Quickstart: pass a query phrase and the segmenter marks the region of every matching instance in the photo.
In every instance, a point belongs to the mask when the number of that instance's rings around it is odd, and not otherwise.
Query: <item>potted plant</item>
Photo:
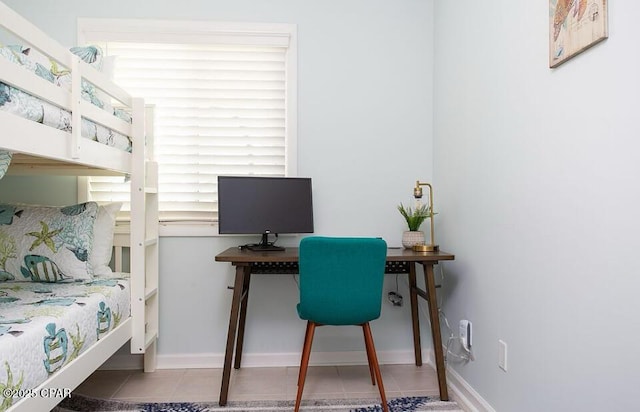
[[[412,248],[414,245],[425,244],[425,239],[424,232],[419,230],[420,226],[424,221],[432,216],[430,206],[421,204],[414,208],[410,207],[405,207],[402,203],[396,207],[404,218],[407,224],[409,230],[403,232],[402,241],[403,246],[408,249]]]

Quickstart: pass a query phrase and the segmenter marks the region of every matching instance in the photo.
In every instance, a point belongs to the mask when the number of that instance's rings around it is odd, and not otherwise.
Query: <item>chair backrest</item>
[[[299,251],[300,299],[298,310],[300,318],[322,324],[333,325],[354,325],[366,323],[379,317],[381,308],[383,283],[387,246],[385,240],[378,238],[357,238],[313,236],[301,239]]]

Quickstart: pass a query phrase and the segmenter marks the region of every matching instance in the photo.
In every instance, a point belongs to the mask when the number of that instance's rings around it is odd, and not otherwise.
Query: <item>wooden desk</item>
[[[235,247],[226,250],[215,257],[216,262],[230,262],[236,269],[227,339],[219,405],[224,406],[227,402],[232,359],[235,351],[234,369],[240,369],[251,274],[298,274],[298,248],[288,248],[284,251],[268,252],[252,251]],[[454,255],[444,252],[415,252],[406,249],[390,248],[387,253],[386,273],[407,273],[409,278],[411,311],[412,317],[415,363],[418,367],[422,365],[422,361],[418,307],[418,296],[427,299],[432,333],[440,396],[440,400],[449,400],[447,388],[443,349],[437,304],[433,266],[440,261],[454,259]],[[424,269],[426,291],[418,288],[416,281],[416,264],[421,264]]]

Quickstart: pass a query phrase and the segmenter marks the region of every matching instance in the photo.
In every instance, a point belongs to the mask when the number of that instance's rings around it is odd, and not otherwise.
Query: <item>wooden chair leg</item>
[[[306,346],[309,339],[309,334],[311,330],[311,322],[308,321],[306,327],[305,336],[303,346],[303,350],[301,354],[300,366],[298,379],[297,385],[299,386],[300,384],[300,380],[302,375],[300,372],[301,372],[301,368],[304,362],[304,357],[305,353],[304,349]]]
[[[373,363],[372,361],[370,349],[368,345],[366,345],[366,339],[367,339],[365,330],[364,329],[364,324],[362,325],[365,342],[365,344],[367,359],[369,367],[370,375],[372,383],[375,386],[376,383],[375,378]]]
[[[370,355],[374,370],[382,402],[381,405],[384,412],[388,412],[387,400],[385,395],[383,382],[378,362],[372,335],[369,323],[364,323],[363,327],[365,339],[365,345],[367,346],[367,350]]]
[[[311,348],[316,325],[314,322],[308,321],[301,361],[298,380],[298,384],[297,393],[294,411],[298,412],[300,407],[301,399],[305,381],[307,372],[310,355]]]

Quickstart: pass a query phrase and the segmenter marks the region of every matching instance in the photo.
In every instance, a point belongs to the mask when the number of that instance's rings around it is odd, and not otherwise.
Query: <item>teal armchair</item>
[[[313,236],[302,239],[299,250],[300,301],[297,307],[299,317],[307,322],[306,331],[299,373],[295,411],[299,411],[315,328],[324,325],[357,325],[362,327],[372,384],[378,386],[384,412],[388,411],[384,388],[369,322],[376,319],[380,316],[387,243],[379,238],[354,238]]]

